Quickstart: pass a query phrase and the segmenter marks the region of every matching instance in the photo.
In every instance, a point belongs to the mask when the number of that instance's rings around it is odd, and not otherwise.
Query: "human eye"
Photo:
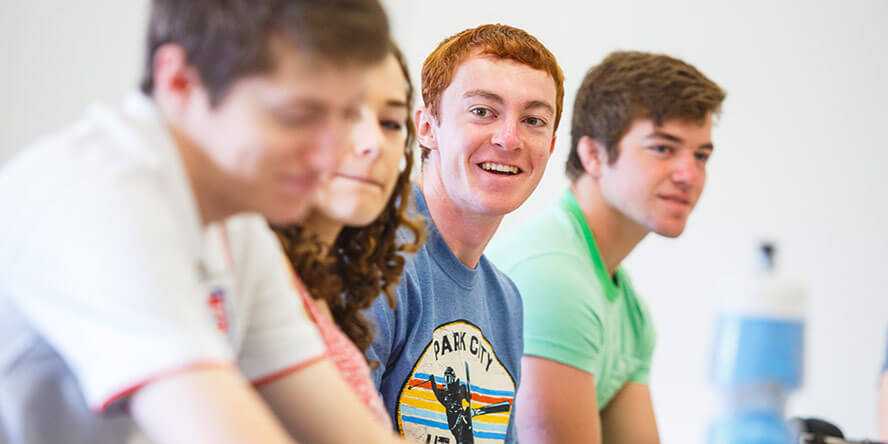
[[[673,153],[674,151],[673,147],[666,145],[651,145],[648,149],[659,155],[668,155]]]
[[[469,108],[469,112],[473,115],[480,118],[485,119],[490,118],[494,116],[494,112],[490,108],[479,106]]]
[[[533,127],[537,127],[540,128],[545,127],[548,125],[547,121],[541,118],[531,116],[524,119],[525,123],[526,123]]]
[[[380,127],[384,129],[390,131],[401,131],[404,127],[404,122],[394,119],[380,119],[379,122]]]
[[[696,152],[695,151],[694,157],[698,160],[704,163],[708,161],[711,156],[711,151],[705,150],[701,150]]]

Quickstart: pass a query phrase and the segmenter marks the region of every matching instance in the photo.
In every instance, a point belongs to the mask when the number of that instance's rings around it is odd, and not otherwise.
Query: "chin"
[[[526,200],[527,196],[507,195],[503,193],[485,193],[481,192],[477,194],[478,198],[474,203],[473,207],[475,208],[477,213],[489,216],[504,216],[518,209]]]
[[[325,211],[326,215],[331,219],[350,227],[362,227],[370,224],[378,217],[383,208],[368,208],[358,205],[346,208],[330,209],[333,211]]]
[[[662,236],[670,238],[676,238],[680,236],[683,232],[685,228],[685,224],[684,223],[680,224],[667,224],[663,226],[657,227],[658,228],[652,231]]]
[[[518,209],[521,204],[507,205],[502,202],[496,202],[498,203],[487,205],[481,205],[478,209],[477,213],[482,214],[488,216],[497,216],[502,217],[507,215]]]

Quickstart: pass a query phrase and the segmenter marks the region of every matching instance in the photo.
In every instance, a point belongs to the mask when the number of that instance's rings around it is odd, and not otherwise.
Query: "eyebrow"
[[[487,99],[501,104],[505,102],[503,98],[496,94],[489,91],[477,89],[467,91],[463,94],[463,98],[479,97]]]
[[[525,109],[542,108],[549,112],[551,114],[555,115],[555,110],[553,106],[547,102],[537,100],[533,100],[528,103],[525,107]]]
[[[406,101],[401,100],[392,99],[385,101],[385,106],[388,107],[405,108],[405,110],[408,106],[406,102]]]
[[[505,104],[505,100],[499,95],[489,91],[480,89],[466,91],[463,95],[464,98],[479,97],[501,104]],[[555,113],[555,109],[552,105],[545,101],[539,100],[531,100],[525,104],[524,109],[542,108],[553,114]]]
[[[660,131],[655,131],[647,136],[645,137],[648,139],[652,139],[656,138],[663,139],[676,143],[680,144],[684,143],[684,140],[672,134],[666,132]],[[698,148],[703,149],[709,149],[710,151],[714,150],[714,145],[710,142],[698,146]]]

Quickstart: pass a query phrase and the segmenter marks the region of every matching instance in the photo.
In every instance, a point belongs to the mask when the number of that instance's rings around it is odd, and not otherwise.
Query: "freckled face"
[[[432,150],[423,168],[433,168],[452,205],[465,212],[495,216],[502,216],[514,210],[524,202],[539,183],[554,145],[554,126],[556,95],[555,81],[547,73],[513,61],[486,56],[473,56],[458,66],[451,83],[442,93],[438,118],[430,117],[428,125],[421,123],[418,132],[423,145]]]

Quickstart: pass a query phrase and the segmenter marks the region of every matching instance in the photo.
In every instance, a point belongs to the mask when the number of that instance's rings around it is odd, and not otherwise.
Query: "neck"
[[[201,222],[204,226],[215,222],[219,222],[238,212],[231,196],[225,190],[222,172],[218,170],[209,156],[191,139],[177,127],[170,125],[170,130],[176,146],[183,162],[188,179],[200,213]]]
[[[469,268],[476,268],[486,246],[495,233],[503,216],[489,216],[470,212],[457,207],[452,201],[444,189],[440,177],[435,170],[427,165],[423,170],[420,183],[420,188],[426,201],[431,218],[447,245],[458,259]]]
[[[601,256],[609,275],[612,276],[623,261],[648,233],[646,229],[628,218],[604,199],[596,181],[589,174],[584,174],[572,183],[571,188],[579,204],[588,225],[594,236]]]
[[[337,237],[344,227],[344,224],[328,217],[319,211],[312,211],[301,225],[306,234],[313,235],[325,245],[329,246],[333,245]]]

